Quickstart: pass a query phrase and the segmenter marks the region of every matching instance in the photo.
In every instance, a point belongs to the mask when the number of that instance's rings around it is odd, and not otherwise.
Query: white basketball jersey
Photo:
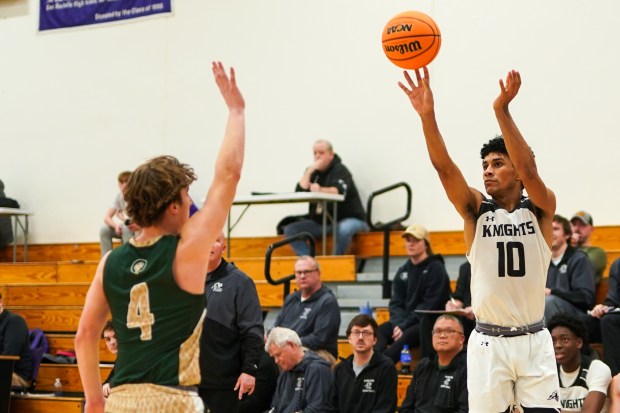
[[[468,258],[472,266],[471,288],[472,292],[472,307],[478,321],[506,327],[526,326],[543,320],[545,298],[544,293],[551,252],[540,230],[533,205],[528,198],[523,197],[515,210],[510,212],[497,206],[492,200],[484,199],[481,204],[473,243]]]

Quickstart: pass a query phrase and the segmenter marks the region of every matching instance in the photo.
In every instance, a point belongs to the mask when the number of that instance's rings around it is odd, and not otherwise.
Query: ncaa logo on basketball
[[[137,259],[131,264],[130,268],[130,272],[136,275],[138,275],[145,269],[147,265],[147,261],[144,259]]]
[[[391,26],[387,28],[387,34],[391,34],[393,33],[405,31],[409,31],[409,33],[412,29],[412,25],[410,24],[402,24],[395,26]]]

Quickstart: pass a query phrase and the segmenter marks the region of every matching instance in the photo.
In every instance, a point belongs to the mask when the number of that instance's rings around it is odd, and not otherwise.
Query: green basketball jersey
[[[200,381],[200,370],[198,361],[200,338],[205,310],[205,294],[191,294],[180,289],[173,278],[172,267],[178,243],[178,237],[168,235],[144,246],[137,246],[127,243],[111,252],[105,265],[103,279],[103,288],[112,313],[113,324],[118,343],[118,352],[112,386],[131,383],[150,383],[162,385],[181,386],[197,385]]]

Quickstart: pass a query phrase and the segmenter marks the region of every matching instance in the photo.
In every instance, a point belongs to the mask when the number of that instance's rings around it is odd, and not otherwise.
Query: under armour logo
[[[547,400],[554,400],[559,401],[558,391],[554,391],[548,398]]]
[[[494,221],[495,219],[495,217],[493,216],[486,216],[486,220],[487,222],[490,221]]]

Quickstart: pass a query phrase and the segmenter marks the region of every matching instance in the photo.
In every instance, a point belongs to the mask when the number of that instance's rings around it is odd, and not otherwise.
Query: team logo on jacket
[[[400,278],[402,281],[406,281],[408,278],[408,273],[406,272],[404,272],[400,274]]]
[[[298,377],[296,383],[296,385],[294,391],[303,391],[304,381],[304,377]]]
[[[309,314],[310,313],[312,309],[310,308],[304,308],[304,310],[300,317],[300,319],[307,319]]]
[[[147,265],[147,261],[144,259],[137,259],[131,264],[130,268],[130,272],[136,275],[139,275],[145,269]]]
[[[373,379],[364,379],[363,389],[362,392],[365,393],[374,393],[375,391],[375,380]]]
[[[567,273],[567,264],[562,264],[559,269],[559,271],[562,275],[563,274]]]
[[[446,389],[450,389],[452,387],[450,386],[452,379],[453,381],[454,376],[450,375],[445,375],[443,383],[439,386],[442,388]]]
[[[211,288],[213,292],[222,292],[223,290],[223,283],[219,282],[215,282]]]

